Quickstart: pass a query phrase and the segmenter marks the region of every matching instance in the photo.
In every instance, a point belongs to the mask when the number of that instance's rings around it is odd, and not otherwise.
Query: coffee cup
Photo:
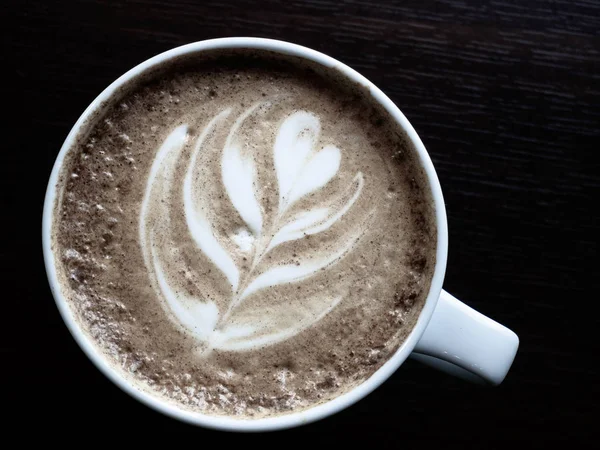
[[[58,156],[49,181],[45,202],[42,229],[43,252],[50,286],[58,308],[73,337],[93,363],[114,383],[133,397],[160,412],[186,422],[211,428],[235,431],[263,431],[294,427],[326,417],[347,407],[364,397],[385,381],[410,357],[443,371],[479,383],[498,385],[503,381],[517,352],[519,338],[512,331],[467,306],[442,289],[447,260],[448,238],[446,213],[440,185],[430,157],[415,130],[395,104],[372,83],[352,69],[331,57],[310,49],[282,41],[254,38],[225,38],[198,42],[173,49],[147,60],[120,77],[96,98],[81,116],[69,134]],[[295,57],[329,68],[334,68],[350,82],[363,86],[377,103],[390,115],[412,143],[429,184],[435,212],[437,243],[433,274],[424,305],[411,331],[391,357],[366,380],[350,390],[328,401],[309,408],[277,416],[252,419],[209,415],[181,408],[137,388],[131,381],[113,367],[96,347],[89,335],[83,332],[62,292],[51,242],[52,215],[57,193],[60,172],[66,154],[86,122],[121,87],[150,69],[173,59],[198,55],[209,51],[229,49],[254,51],[263,50]]]

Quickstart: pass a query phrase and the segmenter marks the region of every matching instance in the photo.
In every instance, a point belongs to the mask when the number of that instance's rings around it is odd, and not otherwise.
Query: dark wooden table
[[[599,223],[600,83],[600,2],[592,0],[506,0],[486,1],[467,0],[382,2],[372,5],[354,0],[268,1],[107,1],[4,1],[0,7],[2,35],[2,238],[2,284],[10,288],[3,296],[4,313],[1,339],[3,407],[10,412],[4,431],[29,423],[34,436],[43,427],[45,438],[63,438],[77,429],[89,441],[122,433],[139,439],[148,432],[153,438],[190,434],[194,445],[205,445],[209,436],[246,444],[274,441],[281,446],[304,439],[313,446],[331,438],[332,444],[361,443],[370,447],[416,448],[421,445],[488,447],[522,443],[533,446],[557,442],[585,443],[597,431],[598,377],[597,365],[599,318],[593,312],[600,288],[597,265]],[[308,426],[265,436],[224,435],[178,423],[138,404],[100,375],[75,344],[62,323],[47,286],[40,246],[40,221],[45,186],[57,152],[75,120],[99,92],[122,73],[147,58],[178,45],[208,38],[246,35],[279,38],[312,47],[351,65],[384,90],[409,118],[431,154],[441,180],[449,213],[450,249],[445,288],[470,305],[515,330],[521,338],[521,348],[506,382],[496,389],[476,387],[409,361],[379,390],[341,414]]]

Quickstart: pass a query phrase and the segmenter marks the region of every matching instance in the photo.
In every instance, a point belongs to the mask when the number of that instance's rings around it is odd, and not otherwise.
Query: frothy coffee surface
[[[109,362],[140,388],[184,408],[209,414],[249,418],[281,414],[310,407],[341,395],[367,379],[394,353],[411,330],[426,298],[435,264],[436,230],[428,184],[410,143],[385,112],[379,109],[361,87],[341,83],[336,69],[323,69],[266,52],[253,53],[219,52],[171,62],[122,87],[102,109],[87,122],[62,164],[52,230],[52,246],[62,290],[77,321]]]

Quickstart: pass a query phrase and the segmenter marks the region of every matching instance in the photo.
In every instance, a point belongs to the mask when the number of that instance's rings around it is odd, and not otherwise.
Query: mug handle
[[[443,289],[432,317],[423,335],[410,356],[425,364],[455,376],[481,384],[499,385],[505,377],[515,357],[519,344],[519,338],[515,333],[502,325],[476,311],[458,300]]]

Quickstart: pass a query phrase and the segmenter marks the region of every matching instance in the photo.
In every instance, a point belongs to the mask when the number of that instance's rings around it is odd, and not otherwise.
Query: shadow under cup
[[[216,429],[236,431],[260,431],[280,429],[302,425],[325,417],[343,409],[364,397],[387,379],[406,359],[414,349],[425,330],[432,316],[441,292],[447,257],[447,228],[446,215],[440,185],[431,161],[419,137],[403,114],[379,89],[351,68],[323,54],[297,45],[273,40],[253,38],[226,38],[199,42],[179,47],[149,59],[129,71],[114,82],[97,97],[84,112],[72,129],[64,143],[56,160],[49,182],[45,200],[42,229],[42,238],[45,263],[51,289],[61,315],[74,338],[86,354],[101,371],[119,387],[143,403],[163,413],[186,422]],[[90,117],[106,103],[122,86],[166,61],[188,55],[195,55],[203,52],[224,49],[264,50],[302,58],[328,68],[334,68],[345,78],[368,89],[372,97],[398,124],[412,143],[428,180],[435,211],[437,231],[436,263],[428,295],[419,317],[411,332],[392,356],[364,382],[351,390],[329,401],[304,410],[283,415],[256,419],[238,419],[231,417],[212,416],[182,409],[174,405],[135,387],[134,383],[112,367],[103,355],[79,326],[61,290],[51,246],[51,229],[60,171],[68,149],[73,146],[79,131]]]

